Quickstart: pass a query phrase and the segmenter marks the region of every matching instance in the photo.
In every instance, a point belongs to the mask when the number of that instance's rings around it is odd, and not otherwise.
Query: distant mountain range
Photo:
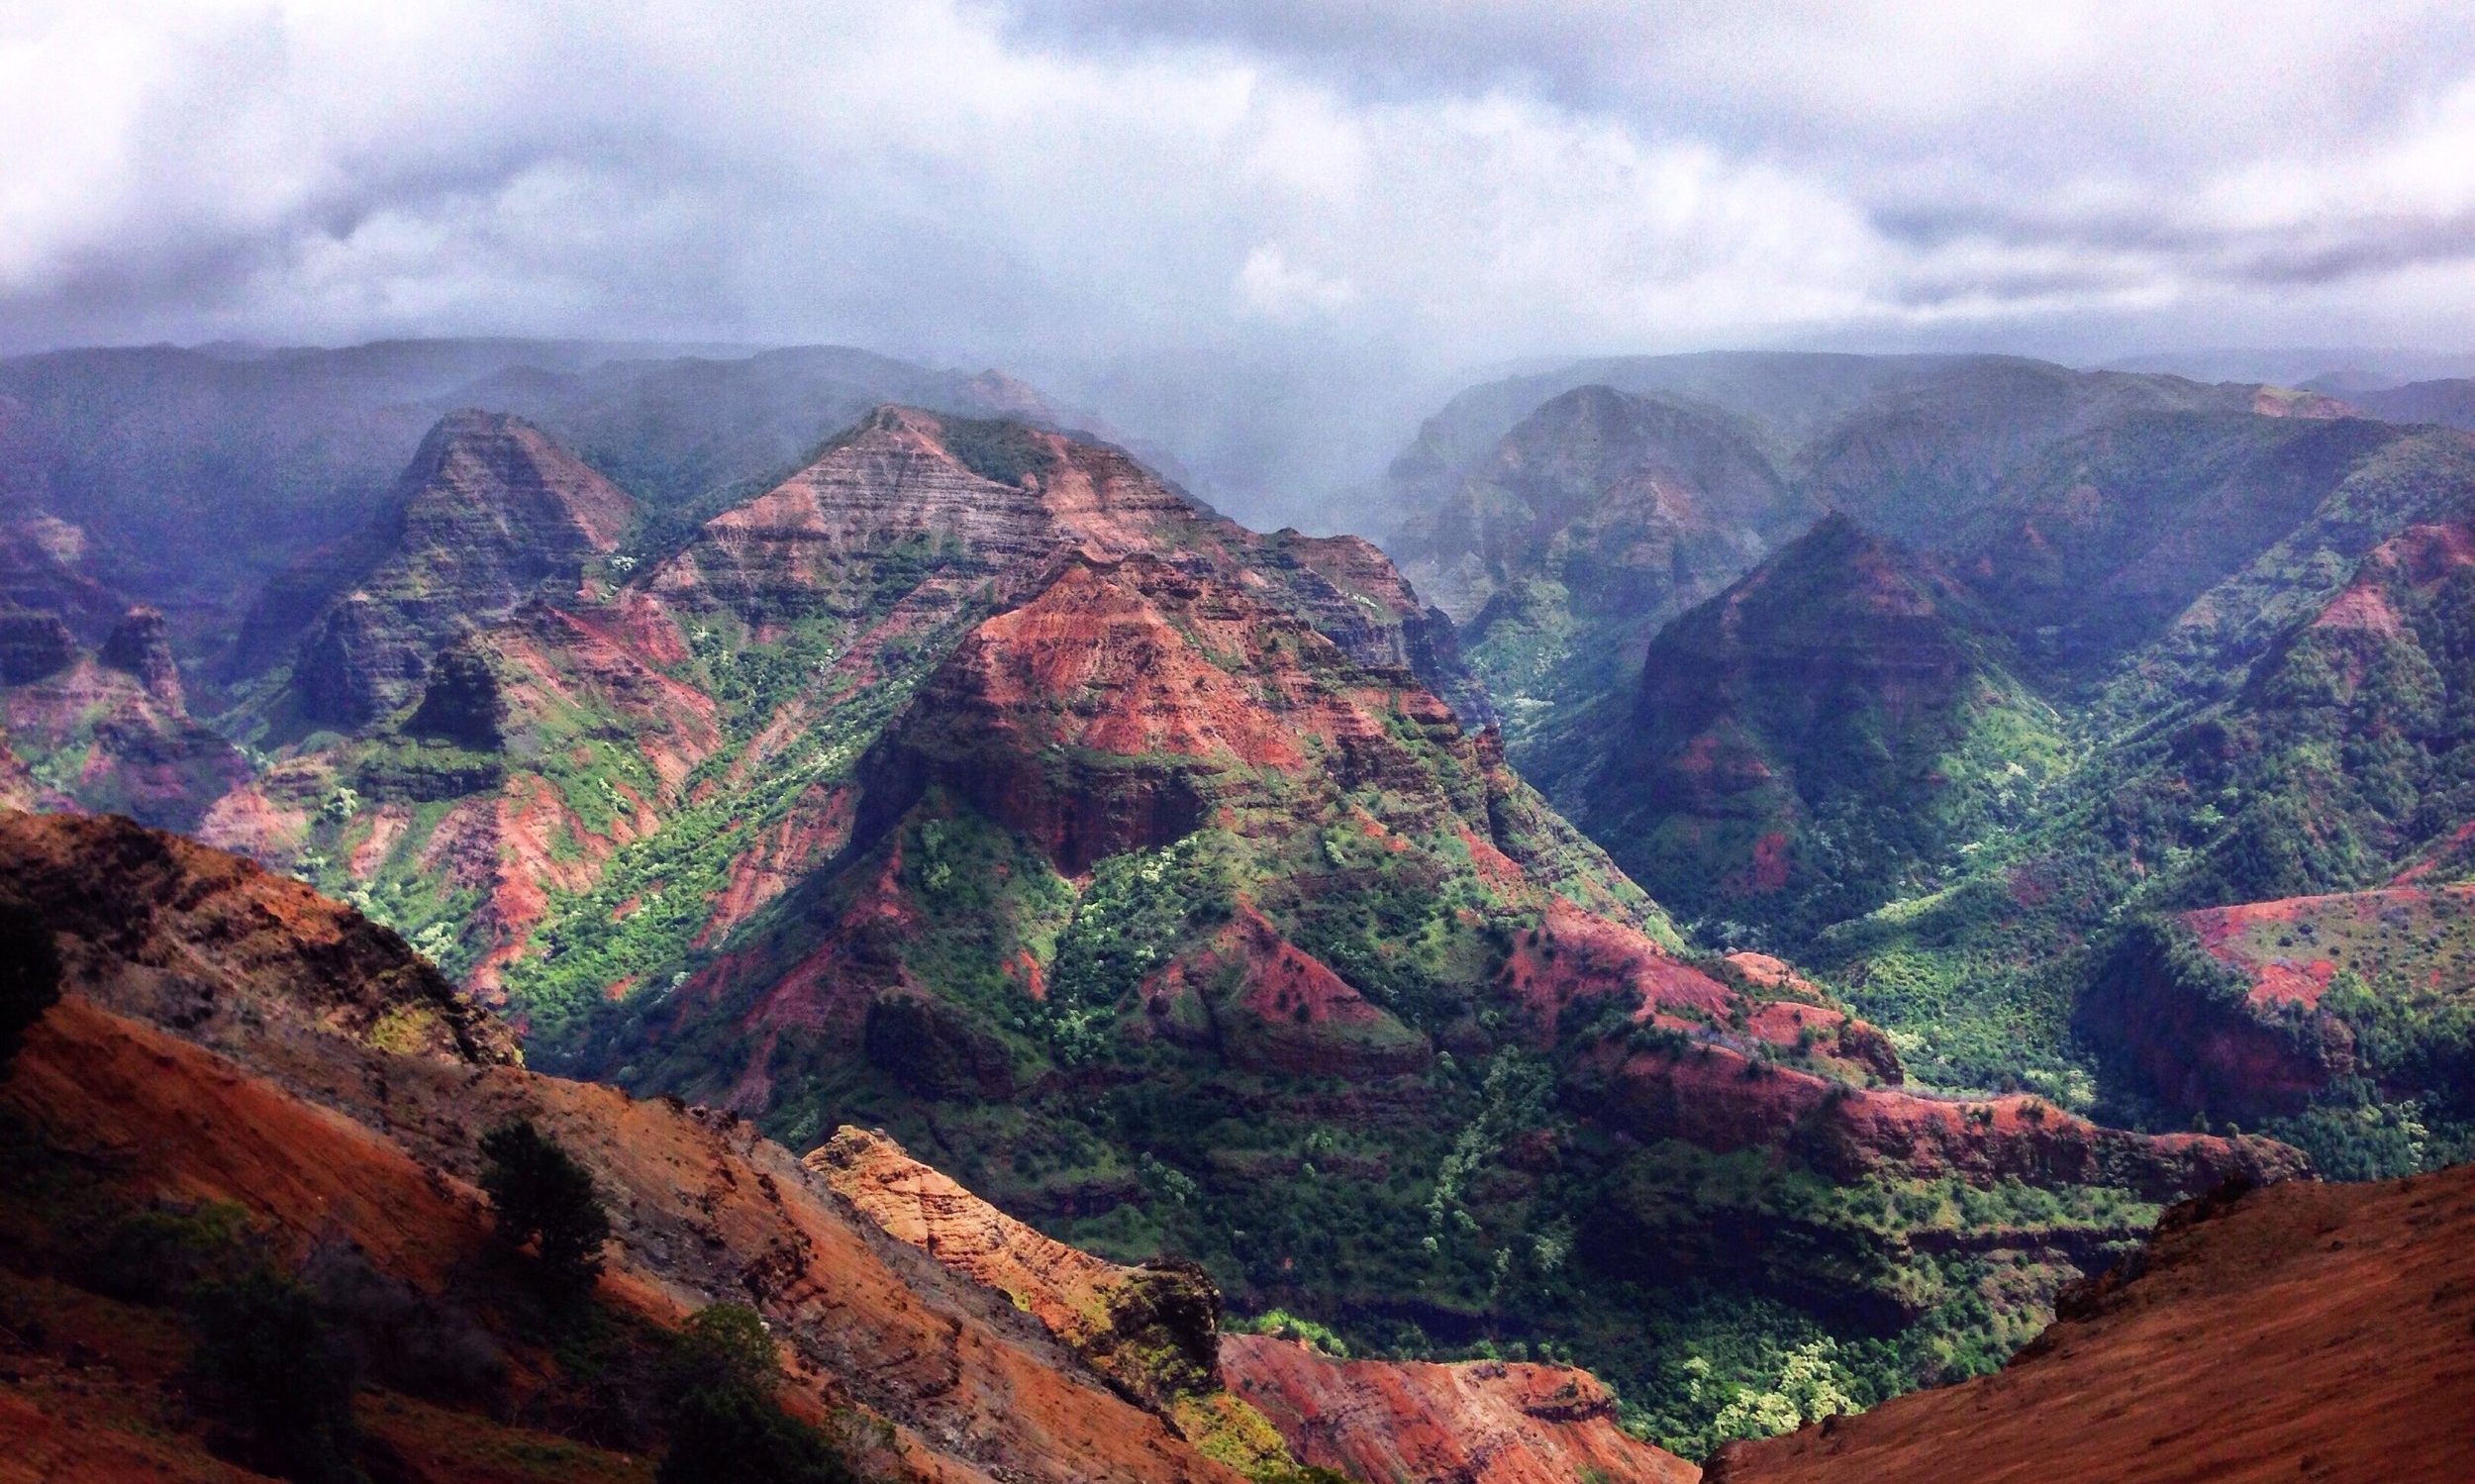
[[[1799,961],[1891,1031],[1927,1078],[1951,1086],[2033,1085],[2130,1122],[2243,1121],[2303,1143],[2330,1169],[2394,1172],[2466,1155],[2475,1138],[2467,1057],[2475,1038],[2475,973],[2461,969],[2449,897],[2424,894],[2462,873],[2457,716],[2470,680],[2456,651],[2458,553],[2475,507],[2475,440],[2449,422],[2464,382],[2330,395],[1982,358],[1846,363],[1831,357],[1716,357],[1596,363],[1464,395],[1395,466],[1402,500],[1429,502],[1392,539],[1410,576],[1459,611],[1461,650],[1504,718],[1511,761],[1708,945],[1757,947]],[[2395,891],[2360,910],[2428,926],[2349,936],[2350,953],[2316,948],[2321,924],[2350,920],[2349,893]],[[1482,435],[1541,399],[1482,449]]]

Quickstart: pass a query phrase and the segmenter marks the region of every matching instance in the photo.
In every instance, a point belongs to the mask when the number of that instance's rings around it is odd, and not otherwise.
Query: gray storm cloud
[[[934,3],[796,5],[162,4],[37,0],[0,24],[0,317],[11,345],[221,333],[301,340],[441,329],[859,338],[995,354],[1069,342],[1099,353],[1302,333],[1379,340],[1449,358],[1773,338],[1805,331],[2106,317],[2352,319],[2394,337],[2412,317],[2462,334],[2475,307],[2475,30],[2447,5],[1746,6],[1078,3],[999,9]]]
[[[394,334],[492,333],[855,343],[928,358],[1132,370],[1203,348],[1242,367],[1306,366],[1331,379],[1388,367],[1400,401],[1443,369],[1562,352],[1762,344],[2007,344],[2034,349],[2295,340],[2463,346],[2475,330],[2475,33],[2459,4],[1817,5],[1203,2],[473,4],[473,0],[21,0],[0,16],[0,349],[153,339],[332,342]]]

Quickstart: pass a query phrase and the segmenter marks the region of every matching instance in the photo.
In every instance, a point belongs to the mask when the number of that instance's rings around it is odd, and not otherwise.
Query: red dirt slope
[[[2201,1199],[2170,1211],[2133,1278],[2106,1278],[2065,1293],[2062,1319],[2001,1374],[1897,1399],[1867,1414],[1722,1451],[1706,1476],[1715,1484],[2152,1484],[2381,1480],[2383,1484],[2466,1484],[2475,1468],[2475,1165],[2371,1185],[2281,1184],[2228,1200]]]

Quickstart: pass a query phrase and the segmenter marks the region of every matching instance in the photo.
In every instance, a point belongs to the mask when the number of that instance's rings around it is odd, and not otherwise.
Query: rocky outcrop
[[[163,1025],[207,1045],[248,1047],[281,1025],[307,1027],[399,1053],[428,1053],[477,1065],[513,1064],[520,1058],[508,1028],[474,1005],[394,934],[291,878],[268,872],[251,861],[119,819],[33,815],[0,811],[0,894],[40,912],[61,944],[68,987],[111,1009]]]
[[[73,635],[56,615],[47,612],[0,610],[0,684],[22,685],[50,677],[73,662],[78,652]]]
[[[2085,1478],[2146,1484],[2198,1478],[2239,1484],[2371,1478],[2440,1484],[2465,1476],[2463,1420],[2475,1407],[2475,1373],[2463,1363],[2475,1314],[2475,1165],[2379,1185],[2295,1183],[2216,1194],[2169,1212],[2141,1258],[2062,1296],[2062,1318],[2001,1373],[1892,1400],[1860,1416],[1835,1418],[1771,1440],[1732,1444],[1709,1463],[1712,1484],[1844,1484],[1877,1478],[1939,1484]]]
[[[1448,625],[1434,618],[1380,552],[1361,540],[1250,532],[1188,499],[1117,447],[1017,423],[976,422],[890,405],[870,413],[792,479],[706,524],[700,541],[650,578],[649,590],[683,610],[725,609],[759,630],[823,612],[850,616],[908,588],[909,629],[932,624],[974,595],[1002,606],[1037,595],[1072,552],[1103,565],[1142,552],[1210,569],[1303,618],[1359,663],[1380,670],[1402,668],[1480,715],[1484,707],[1451,645]]]
[[[432,665],[420,702],[403,728],[408,735],[445,742],[470,750],[495,751],[502,747],[508,709],[485,653],[475,644],[457,644],[443,652]]]
[[[699,543],[652,580],[653,591],[675,601],[720,604],[752,625],[784,622],[804,614],[856,611],[867,604],[886,558],[898,557],[953,597],[994,578],[1000,592],[1020,593],[1068,548],[1081,547],[1104,560],[1158,544],[1177,544],[1221,525],[1118,451],[1017,424],[967,422],[890,406],[870,414],[817,461],[768,493],[707,523]]]
[[[2339,1078],[2396,1079],[2408,1096],[2432,1083],[2452,1083],[2451,1062],[2475,1067],[2475,1047],[2445,1034],[2428,1037],[2415,1067],[2378,1064],[2363,1048],[2358,1021],[2385,1015],[2437,1028],[2447,1022],[2450,1006],[2475,998],[2475,983],[2463,956],[2475,919],[2475,888],[2415,885],[2199,909],[2130,927],[2075,1006],[2080,1033],[2114,1058],[2128,1078],[2165,1106],[2221,1119],[2256,1121],[2297,1114]],[[2324,1002],[2342,974],[2353,994]]]
[[[144,677],[72,651],[68,663],[0,694],[13,746],[51,786],[46,805],[127,815],[148,826],[195,831],[220,800],[249,782],[250,765],[229,741],[181,711],[177,675],[158,672],[151,688]]]
[[[1301,1461],[1364,1480],[1451,1480],[1482,1484],[1568,1484],[1572,1479],[1622,1481],[1626,1484],[1693,1484],[1702,1473],[1690,1463],[1634,1437],[1618,1427],[1614,1394],[1587,1372],[1564,1366],[1489,1361],[1447,1364],[1331,1359],[1300,1342],[1238,1334],[1223,1337],[1223,1373],[1231,1390],[1270,1419]]]
[[[1140,553],[1105,563],[1078,555],[1032,601],[979,625],[933,679],[887,744],[914,786],[944,785],[991,817],[1035,840],[1065,874],[1081,874],[1099,857],[1171,843],[1218,814],[1271,808],[1312,818],[1336,794],[1365,786],[1392,789],[1440,814],[1452,808],[1424,762],[1394,740],[1392,717],[1399,712],[1475,767],[1476,758],[1449,709],[1403,671],[1366,671],[1309,623],[1229,583],[1182,569],[1160,555]]]
[[[1002,1213],[938,1171],[917,1161],[883,1134],[844,1127],[802,1162],[891,1237],[927,1251],[941,1264],[1004,1294],[1144,1405],[1166,1413],[1181,1396],[1214,1388],[1221,1296],[1199,1268],[1169,1261],[1137,1267],[1119,1265],[1059,1243]]]
[[[0,525],[0,611],[10,607],[58,617],[81,643],[92,644],[101,642],[129,609],[127,600],[83,570],[88,539],[79,527],[38,511]]]
[[[132,608],[110,634],[97,653],[98,662],[136,677],[150,698],[172,714],[185,712],[185,696],[163,614],[149,607]]]
[[[2240,947],[2246,928],[2289,904],[2251,904],[2246,907],[2211,909],[2128,928],[2075,1005],[2075,1024],[2088,1041],[2110,1057],[2126,1078],[2166,1107],[2221,1118],[2259,1120],[2300,1112],[2331,1078],[2353,1070],[2352,1040],[2341,1023],[2319,1012],[2316,1004],[2335,965],[2317,955],[2276,955],[2248,964]]]
[[[1591,1099],[1603,1118],[1642,1139],[1679,1138],[1716,1153],[1750,1147],[1779,1147],[1834,1180],[1854,1180],[1877,1172],[1928,1179],[1952,1176],[1983,1186],[2014,1179],[2040,1186],[2128,1187],[2149,1200],[2178,1200],[2231,1178],[2265,1181],[2309,1175],[2310,1165],[2300,1152],[2273,1140],[2247,1136],[2146,1135],[2090,1124],[2030,1095],[1956,1100],[1860,1087],[1777,1063],[1774,1049],[1752,1039],[1714,1034],[1693,1043],[1636,1049],[1615,1040],[1586,1053],[1569,1077],[1576,1095]]]
[[[1293,1342],[1250,1335],[1216,1335],[1220,1298],[1198,1268],[1177,1264],[1117,1266],[1051,1240],[907,1155],[885,1136],[845,1127],[804,1162],[887,1234],[931,1253],[940,1263],[1006,1295],[1144,1402],[1172,1412],[1210,1450],[1231,1428],[1228,1402],[1203,1405],[1202,1394],[1219,1391],[1268,1420],[1295,1461],[1365,1479],[1463,1479],[1488,1484],[1560,1484],[1595,1474],[1642,1484],[1690,1484],[1699,1474],[1690,1464],[1627,1435],[1616,1424],[1616,1398],[1588,1372],[1562,1366],[1479,1362],[1439,1364],[1333,1360]]]
[[[502,620],[532,596],[573,594],[585,561],[613,550],[638,516],[634,500],[530,424],[503,415],[459,411],[435,426],[399,483],[385,539],[369,544],[388,554],[326,613],[304,641],[294,662],[293,685],[304,717],[345,726],[360,726],[413,700],[435,654],[460,634]]]

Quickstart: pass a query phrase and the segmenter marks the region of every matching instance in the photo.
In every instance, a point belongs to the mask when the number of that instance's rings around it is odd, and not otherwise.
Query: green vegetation
[[[1234,1320],[1226,1327],[1234,1333],[1257,1335],[1308,1344],[1321,1354],[1337,1359],[1348,1359],[1350,1353],[1346,1342],[1329,1327],[1275,1308],[1255,1316]]]
[[[1835,517],[1776,552],[1752,579],[1670,623],[1650,644],[1638,696],[1575,709],[1545,725],[1530,752],[1546,788],[1665,906],[1692,919],[1703,939],[1730,946],[1798,947],[1823,929],[1936,884],[2028,821],[2074,755],[2060,716],[2016,675],[2017,658],[1994,614],[1930,565]]]
[[[1227,921],[1233,913],[1232,872],[1238,845],[1221,833],[1204,830],[1156,852],[1130,852],[1098,862],[1057,944],[1046,1011],[1055,1023],[1073,1025],[1082,1036],[1096,1012],[1113,1013],[1144,979],[1165,965],[1190,939]]]
[[[776,1395],[784,1379],[774,1342],[759,1315],[743,1305],[718,1304],[697,1312],[677,1336],[662,1370],[670,1439],[656,1475],[659,1484],[846,1484],[857,1476],[826,1432],[783,1412]]]
[[[610,1220],[588,1172],[568,1153],[525,1119],[491,1130],[479,1142],[485,1165],[480,1182],[492,1205],[499,1239],[511,1247],[532,1246],[535,1266],[544,1290],[566,1301],[588,1292],[602,1268],[601,1250],[610,1236]]]
[[[298,1280],[261,1264],[232,1279],[202,1283],[189,1300],[194,1342],[191,1392],[203,1400],[225,1431],[232,1453],[252,1467],[301,1484],[351,1484],[365,1477],[352,1459],[355,1437],[351,1410],[359,1369],[329,1322],[319,1297]]]

